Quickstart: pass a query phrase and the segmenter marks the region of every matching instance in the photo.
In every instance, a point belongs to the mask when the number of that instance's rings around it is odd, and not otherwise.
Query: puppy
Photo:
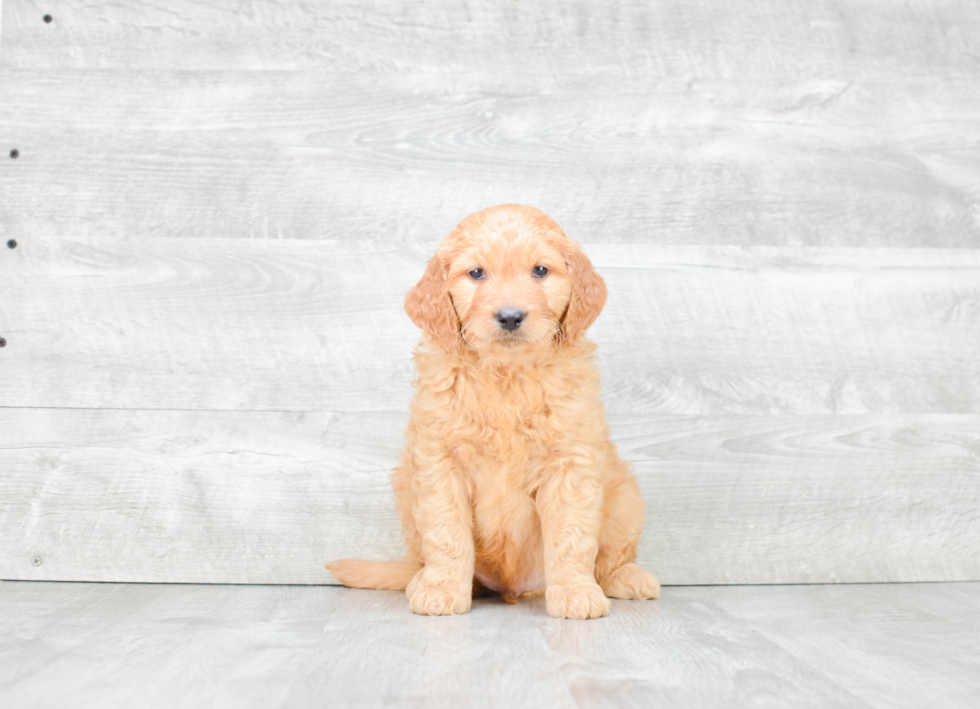
[[[610,598],[646,599],[659,597],[658,579],[634,563],[645,507],[635,480],[611,443],[599,394],[599,374],[593,360],[595,346],[583,336],[606,302],[606,286],[578,245],[541,211],[527,206],[503,205],[469,215],[438,247],[421,280],[406,296],[405,311],[424,333],[415,357],[417,380],[404,451],[392,477],[407,547],[405,562],[334,561],[327,566],[340,582],[350,587],[406,590],[411,609],[418,614],[449,615],[469,612],[476,583],[500,593],[507,602],[544,588],[547,611],[553,617],[584,619],[606,616]]]

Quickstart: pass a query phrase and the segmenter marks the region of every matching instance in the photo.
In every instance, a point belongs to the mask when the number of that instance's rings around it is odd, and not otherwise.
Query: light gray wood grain
[[[401,706],[436,707],[677,707],[687,709],[742,706],[972,708],[980,695],[980,613],[977,584],[743,587],[667,587],[659,602],[613,601],[610,617],[585,623],[548,619],[542,599],[524,599],[512,606],[495,599],[478,599],[471,614],[448,619],[412,616],[401,593],[315,587],[5,583],[0,584],[0,695],[9,706],[275,707],[348,707]]]
[[[401,249],[396,242],[344,243],[314,241],[123,238],[43,238],[38,234],[0,252],[0,317],[8,344],[0,352],[0,403],[5,406],[356,411],[406,411],[411,395],[411,354],[420,334],[402,310],[403,294],[420,276],[433,249]],[[736,248],[586,244],[586,249],[609,284],[609,303],[590,333],[599,344],[605,400],[611,413],[736,414],[980,413],[980,251],[960,250]]]
[[[511,202],[535,204],[554,216],[577,239],[590,242],[651,243],[977,247],[980,241],[980,102],[974,90],[978,76],[849,78],[742,83],[674,77],[624,77],[612,82],[600,77],[487,77],[438,73],[408,77],[319,73],[100,71],[29,70],[0,71],[6,99],[0,107],[0,124],[22,157],[0,162],[0,187],[7,208],[0,214],[0,237],[22,238],[28,234],[142,234],[233,238],[398,239],[410,245],[442,236],[464,215],[490,205]]]
[[[400,445],[416,334],[400,304],[434,245],[463,215],[491,204],[514,201],[542,206],[586,246],[611,286],[610,306],[594,328],[615,435],[637,469],[651,511],[640,557],[668,583],[980,579],[978,437],[980,408],[980,73],[975,46],[980,9],[969,1],[680,3],[491,3],[441,0],[417,6],[387,2],[97,3],[87,0],[5,0],[0,7],[0,243],[15,237],[19,247],[0,254],[0,490],[0,574],[13,578],[330,583],[321,563],[338,555],[398,557],[401,545],[386,476]],[[533,665],[548,680],[538,699],[648,704],[645,685],[616,668],[584,673],[580,657],[559,669]],[[799,667],[835,651],[825,640],[803,646],[800,660],[775,660],[794,703],[847,704],[848,697]],[[941,675],[939,662],[916,672],[853,650],[834,666],[852,687],[866,681],[851,666],[903,671],[902,698]],[[304,668],[305,688],[271,697],[286,703],[331,688],[315,664]],[[431,675],[417,697],[443,684],[456,704],[477,681]],[[763,687],[740,683],[737,703],[751,703],[773,689],[766,674]],[[200,673],[195,689],[208,698],[236,703]],[[735,679],[695,671],[693,688]],[[194,667],[223,662],[206,641]],[[963,701],[974,685],[948,686],[950,701]],[[689,707],[687,690],[656,695]],[[262,697],[262,684],[227,670]]]
[[[306,69],[407,74],[444,70],[508,75],[517,73],[625,75],[648,74],[736,78],[761,74],[783,78],[835,74],[959,74],[976,72],[974,37],[980,27],[980,10],[969,0],[919,0],[901,3],[774,0],[730,3],[723,0],[593,3],[587,0],[501,3],[461,0],[406,4],[388,0],[374,3],[261,0],[215,4],[190,0],[158,0],[136,4],[87,0],[5,0],[3,64],[20,67],[221,69]],[[40,19],[48,12],[55,20],[48,26]]]
[[[5,473],[0,479],[0,579],[264,583],[335,583],[322,564],[333,559],[354,556],[381,560],[403,558],[404,547],[387,474],[397,461],[406,415],[293,413],[0,409],[0,464]],[[612,437],[636,471],[648,507],[639,560],[668,584],[959,580],[980,579],[980,416],[659,417],[630,415],[612,418]]]
[[[980,701],[980,672],[976,671],[980,654],[980,595],[975,584],[939,585],[864,585],[847,587],[810,587],[802,594],[790,588],[744,588],[739,593],[712,595],[712,605],[725,613],[735,622],[748,622],[763,635],[810,667],[819,668],[855,697],[872,706],[883,703],[878,677],[887,683],[891,706],[911,705],[918,696],[933,696],[942,705],[969,707]],[[820,622],[820,634],[811,632],[813,622]],[[908,671],[895,671],[900,666],[908,666]]]

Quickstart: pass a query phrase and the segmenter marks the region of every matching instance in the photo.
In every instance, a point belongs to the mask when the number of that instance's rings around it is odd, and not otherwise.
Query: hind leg
[[[655,576],[635,563],[637,547],[643,522],[644,503],[637,483],[627,467],[615,453],[611,451],[609,472],[604,488],[603,518],[599,538],[599,549],[596,561],[596,579],[607,597],[622,599],[654,599],[660,596],[660,585]]]
[[[413,462],[406,452],[404,453],[399,466],[392,471],[391,480],[394,489],[397,507],[400,515],[406,546],[406,561],[415,564],[420,569],[423,564],[421,536],[418,531],[413,511],[414,497],[411,486],[411,479],[413,467]]]

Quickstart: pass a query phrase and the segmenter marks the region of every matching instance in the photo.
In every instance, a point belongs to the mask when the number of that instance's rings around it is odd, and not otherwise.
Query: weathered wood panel
[[[970,2],[816,2],[530,3],[437,2],[424,4],[260,1],[229,4],[4,0],[0,30],[0,243],[17,238],[19,246],[0,253],[0,540],[0,575],[22,578],[329,583],[322,562],[342,554],[395,558],[402,551],[386,476],[400,444],[417,332],[400,309],[434,244],[466,213],[511,200],[543,207],[587,247],[612,289],[608,310],[594,327],[616,438],[636,465],[651,512],[641,556],[668,583],[978,579],[978,430],[980,426],[980,78],[975,49],[980,7]]]
[[[65,706],[89,709],[126,705],[154,708],[235,707],[239,709],[406,706],[447,708],[517,706],[528,709],[652,707],[704,709],[743,706],[792,706],[800,709],[940,706],[946,709],[973,709],[980,689],[980,584],[666,588],[662,601],[613,601],[610,618],[587,623],[559,622],[546,616],[543,598],[523,599],[515,605],[478,598],[470,615],[454,618],[412,617],[403,594],[338,588],[54,583],[0,583],[0,686],[10,707]]]
[[[404,293],[418,279],[433,248],[410,250],[388,243],[342,243],[298,240],[128,239],[72,239],[29,237],[12,250],[0,249],[0,325],[8,346],[0,350],[0,406],[357,411],[406,411],[411,394],[411,352],[420,334],[401,309]],[[599,343],[606,404],[613,413],[736,414],[980,413],[980,250],[815,249],[598,245],[585,247],[608,282],[611,299],[590,334]]]
[[[255,583],[332,583],[322,564],[337,557],[402,558],[404,546],[387,476],[402,445],[403,414],[362,414],[0,409],[0,462],[5,473],[0,477],[0,579]],[[961,580],[980,578],[980,416],[667,417],[630,415],[612,418],[613,437],[637,473],[649,509],[639,559],[667,584],[778,583]]]
[[[755,0],[733,3],[722,0],[595,3],[584,0],[503,3],[457,0],[420,3],[338,1],[334,2],[294,2],[286,0],[210,3],[191,0],[158,0],[136,4],[88,0],[4,0],[2,63],[18,67],[232,69],[325,69],[335,72],[417,73],[444,70],[505,75],[526,73],[624,75],[651,74],[734,78],[761,75],[795,79],[801,76],[896,74],[951,74],[975,72],[975,37],[980,29],[980,8],[967,0],[916,0],[912,2]],[[50,25],[41,21],[45,13],[53,16]]]
[[[980,245],[980,107],[975,76],[884,79],[874,83],[849,80],[755,81],[750,89],[730,81],[625,76],[614,82],[594,77],[474,77],[443,74],[406,77],[317,73],[48,71],[4,70],[5,101],[0,106],[6,148],[18,148],[20,158],[0,161],[0,238],[21,238],[28,234],[200,236],[230,238],[304,238],[432,240],[468,213],[496,203],[531,203],[558,217],[569,233],[584,242],[973,247]]]

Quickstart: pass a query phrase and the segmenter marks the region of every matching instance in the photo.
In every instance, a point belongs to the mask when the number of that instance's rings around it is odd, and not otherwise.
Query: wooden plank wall
[[[610,286],[610,304],[594,328],[614,439],[636,470],[649,507],[640,560],[667,584],[980,580],[980,61],[980,6],[967,0],[837,1],[500,2],[444,0],[428,3],[151,1],[145,3],[3,0],[0,39],[0,355],[0,579],[278,583],[332,583],[322,564],[341,555],[399,559],[403,550],[386,474],[397,459],[411,388],[411,354],[418,332],[399,308],[435,245],[466,213],[512,201],[540,206],[583,243]]]

